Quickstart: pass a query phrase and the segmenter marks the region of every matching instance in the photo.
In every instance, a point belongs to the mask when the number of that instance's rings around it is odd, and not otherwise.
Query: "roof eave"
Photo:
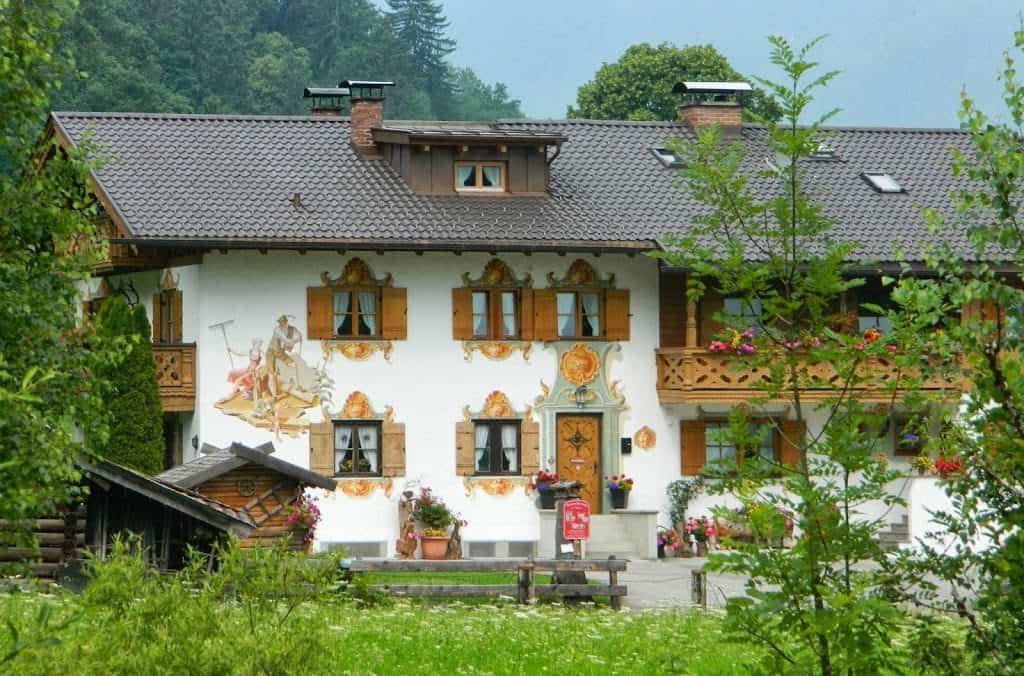
[[[109,239],[112,244],[138,245],[162,248],[261,250],[314,250],[327,251],[350,250],[373,251],[432,251],[460,253],[465,252],[530,252],[585,253],[619,253],[634,254],[655,250],[659,247],[654,240],[502,240],[483,241],[479,240],[398,239],[302,239],[280,238],[167,238],[118,237]]]

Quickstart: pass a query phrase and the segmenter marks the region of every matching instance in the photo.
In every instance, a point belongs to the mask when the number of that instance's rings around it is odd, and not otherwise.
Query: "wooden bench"
[[[526,604],[539,597],[576,598],[591,598],[595,596],[609,596],[612,609],[619,610],[622,605],[622,597],[627,595],[627,586],[618,584],[618,573],[627,569],[628,560],[613,558],[586,560],[560,559],[526,559],[516,558],[500,559],[430,560],[385,560],[363,559],[353,560],[342,565],[351,573],[400,572],[418,573],[433,572],[516,572],[518,577],[517,584],[499,585],[457,585],[387,584],[369,586],[372,591],[409,597],[464,598],[508,596],[516,598],[519,603]],[[539,585],[535,583],[535,572],[566,573],[571,572],[582,573],[595,571],[608,572],[609,584],[553,584]]]

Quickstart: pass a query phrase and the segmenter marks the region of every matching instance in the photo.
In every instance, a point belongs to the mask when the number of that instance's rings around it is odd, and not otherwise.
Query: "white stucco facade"
[[[379,546],[380,553],[392,555],[398,532],[398,500],[405,486],[428,485],[470,523],[461,533],[465,542],[500,542],[499,551],[507,551],[507,543],[534,543],[551,535],[542,531],[537,499],[519,486],[503,495],[468,489],[455,467],[455,424],[462,420],[464,406],[478,412],[491,391],[503,392],[517,413],[534,407],[534,419],[556,414],[536,407],[539,398],[557,381],[559,344],[533,341],[527,359],[520,348],[504,359],[491,360],[479,352],[466,353],[462,342],[452,338],[452,289],[463,285],[463,272],[477,279],[492,256],[484,253],[358,253],[274,251],[207,252],[198,264],[121,276],[110,281],[114,286],[130,281],[141,302],[150,307],[152,295],[170,280],[182,294],[182,341],[195,344],[197,393],[194,413],[180,415],[186,462],[206,443],[222,448],[236,441],[252,446],[272,441],[278,457],[303,467],[310,468],[310,440],[304,424],[320,422],[324,412],[336,418],[350,393],[364,392],[376,413],[391,409],[394,421],[406,425],[405,473],[392,479],[390,495],[379,485],[367,495],[318,491],[323,518],[317,533],[318,547],[358,543]],[[589,263],[603,281],[614,275],[615,287],[630,291],[630,339],[601,349],[606,358],[597,377],[606,391],[614,391],[623,404],[615,412],[617,429],[606,430],[601,474],[626,473],[637,482],[628,504],[631,510],[659,512],[655,522],[669,526],[666,485],[680,477],[680,420],[728,413],[728,405],[661,405],[658,400],[655,352],[659,345],[658,262],[647,257],[507,253],[499,256],[519,280],[529,274],[534,289],[547,288],[549,273],[561,279],[577,257]],[[407,339],[392,341],[389,354],[377,350],[364,359],[351,359],[307,337],[307,287],[321,286],[321,272],[335,278],[354,256],[363,259],[377,279],[391,274],[393,286],[407,289]],[[278,432],[222,410],[216,405],[233,392],[228,373],[245,365],[253,339],[261,339],[265,349],[282,314],[304,335],[297,352],[305,363],[323,371],[329,384],[320,405],[301,410],[291,429]],[[889,508],[867,504],[863,516],[896,523],[908,517],[912,537],[925,532],[919,506]],[[632,436],[644,426],[652,430],[657,441],[651,449],[634,448],[629,456],[619,453],[619,438]],[[708,514],[713,504],[733,505],[728,497],[702,495],[690,503],[689,514]],[[541,468],[556,472],[551,434],[541,434]],[[807,430],[815,434],[824,422],[822,412],[811,412]],[[908,499],[912,498],[910,479],[891,488]],[[909,459],[889,454],[894,466],[909,471]]]

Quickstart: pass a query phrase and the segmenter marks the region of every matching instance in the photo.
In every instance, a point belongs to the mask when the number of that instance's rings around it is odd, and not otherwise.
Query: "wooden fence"
[[[410,597],[465,598],[506,596],[516,598],[519,603],[526,604],[539,597],[570,598],[591,598],[595,596],[608,596],[613,609],[621,609],[623,597],[627,595],[627,586],[618,584],[618,573],[626,570],[628,561],[611,557],[607,559],[586,560],[556,559],[482,559],[429,561],[425,560],[352,560],[346,568],[352,573],[397,572],[417,573],[436,572],[516,572],[518,579],[517,584],[497,585],[461,585],[387,584],[369,586],[372,591]],[[579,576],[593,571],[608,572],[609,584],[535,584],[535,572],[560,574],[573,573]]]

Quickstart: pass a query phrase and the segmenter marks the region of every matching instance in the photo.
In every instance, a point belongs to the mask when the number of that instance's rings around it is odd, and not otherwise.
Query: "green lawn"
[[[552,604],[524,607],[513,604],[464,605],[459,603],[428,606],[401,601],[385,606],[361,608],[349,602],[321,601],[304,605],[276,624],[265,610],[254,615],[244,602],[209,602],[201,596],[173,591],[93,605],[68,594],[46,597],[34,593],[0,594],[0,661],[11,646],[6,619],[19,629],[23,641],[46,635],[60,640],[57,645],[28,649],[7,664],[0,663],[0,673],[35,674],[248,674],[252,673],[411,674],[647,674],[654,673],[747,674],[757,651],[725,641],[717,615],[695,612],[616,612],[587,605],[570,608]],[[54,608],[48,631],[38,632],[39,609],[44,603]]]

